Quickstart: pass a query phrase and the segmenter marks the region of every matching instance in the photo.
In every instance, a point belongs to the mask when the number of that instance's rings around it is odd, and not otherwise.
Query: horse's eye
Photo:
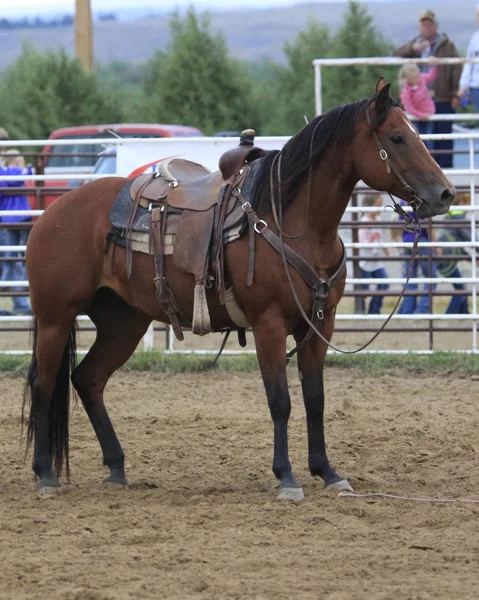
[[[390,139],[394,143],[392,144],[399,145],[405,142],[402,137],[403,136],[398,135],[392,135]]]

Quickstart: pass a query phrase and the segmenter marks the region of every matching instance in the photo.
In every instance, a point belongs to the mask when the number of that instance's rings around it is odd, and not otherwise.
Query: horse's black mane
[[[359,115],[363,113],[367,104],[375,100],[375,96],[355,102],[339,106],[314,119],[286,143],[281,152],[282,156],[281,163],[281,196],[283,209],[294,197],[299,187],[305,180],[310,169],[315,167],[325,150],[341,142],[350,135]],[[252,205],[256,212],[269,211],[270,207],[270,173],[273,162],[280,151],[269,151],[261,162],[256,178],[252,200]],[[371,129],[376,129],[385,119],[392,107],[396,105],[391,99],[380,114],[376,118]],[[311,149],[311,137],[314,131],[314,138],[313,146]],[[277,183],[276,166],[273,180]]]

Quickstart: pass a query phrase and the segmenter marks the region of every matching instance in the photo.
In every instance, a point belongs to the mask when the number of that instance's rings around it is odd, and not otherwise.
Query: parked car
[[[112,146],[99,153],[95,166],[93,167],[92,174],[107,175],[115,175],[117,172],[117,146]],[[168,158],[172,158],[172,156],[166,156],[154,161],[137,167],[128,175],[128,178],[133,178],[141,174],[148,172],[152,172],[156,170],[158,164]],[[73,189],[79,187],[91,179],[86,179],[84,180],[72,180],[68,182],[68,187]]]
[[[240,131],[235,131],[229,130],[227,131],[219,131],[214,133],[212,137],[236,137],[236,138],[240,136]]]
[[[110,147],[100,153],[96,162],[93,169],[92,173],[97,174],[108,175],[112,175],[116,174],[116,170],[117,154],[116,147]]]
[[[95,164],[91,172],[92,174],[111,175],[116,175],[116,167],[117,151],[115,146],[112,146],[105,149],[98,154]],[[74,180],[68,181],[67,186],[68,187],[73,189],[79,187],[90,180]]]
[[[45,174],[57,175],[62,174],[68,175],[75,174],[91,173],[98,159],[98,155],[105,148],[102,144],[93,142],[87,145],[75,143],[81,139],[94,139],[134,137],[142,138],[187,137],[201,137],[205,134],[199,129],[187,126],[163,124],[109,124],[104,125],[96,125],[68,127],[55,130],[50,134],[49,139],[60,139],[71,140],[71,144],[63,145],[46,144],[43,150]],[[64,180],[57,181],[45,179],[45,186],[66,188],[69,182],[66,176]],[[45,203],[46,207],[57,198],[57,194],[46,195]]]

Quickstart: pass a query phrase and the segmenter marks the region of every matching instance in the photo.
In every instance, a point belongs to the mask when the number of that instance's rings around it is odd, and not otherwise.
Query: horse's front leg
[[[286,374],[286,332],[279,319],[266,319],[258,326],[253,328],[256,346],[257,356],[265,388],[274,428],[274,455],[272,469],[280,484],[278,499],[303,500],[304,496],[303,490],[296,480],[293,474],[288,451],[288,422],[291,410],[291,405]]]
[[[325,489],[336,489],[353,491],[347,480],[336,473],[330,464],[327,456],[324,432],[324,400],[323,370],[327,349],[327,345],[314,333],[310,340],[298,349],[298,366],[307,418],[309,467],[311,475],[322,477]],[[334,321],[334,314],[326,316],[321,331],[329,341],[332,336]]]

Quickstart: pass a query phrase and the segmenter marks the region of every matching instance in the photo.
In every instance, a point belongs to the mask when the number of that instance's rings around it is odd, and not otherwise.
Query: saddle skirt
[[[167,199],[168,205],[173,208],[198,212],[207,211],[217,203],[220,189],[225,182],[220,171],[212,173],[204,166],[184,159],[174,158],[161,162],[155,175],[147,174],[141,175],[134,179],[129,192],[133,201],[140,193],[140,206],[148,207],[150,203],[160,202]]]

